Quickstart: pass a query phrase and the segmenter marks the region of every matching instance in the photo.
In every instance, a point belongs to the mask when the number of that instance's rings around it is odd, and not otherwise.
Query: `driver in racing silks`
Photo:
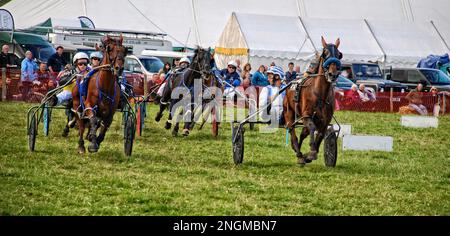
[[[161,101],[163,94],[165,88],[170,81],[172,76],[176,76],[177,74],[184,73],[186,70],[190,65],[191,61],[186,57],[182,57],[179,63],[179,66],[170,71],[166,76],[164,81],[162,83],[157,92],[157,95],[155,99],[155,101],[158,105],[161,102],[165,103],[170,101]]]
[[[261,91],[259,98],[259,108],[267,106],[267,107],[261,114],[260,112],[260,117],[263,121],[267,121],[274,117],[277,120],[279,125],[284,125],[285,121],[284,122],[283,107],[283,102],[286,92],[284,91],[278,96],[279,91],[285,87],[283,83],[284,75],[285,75],[281,67],[273,66],[267,72],[267,74],[273,74],[273,79],[268,86],[264,87]]]
[[[72,108],[73,104],[72,95],[72,90],[76,85],[76,80],[81,80],[84,76],[88,74],[89,70],[90,70],[88,66],[89,59],[86,53],[79,52],[74,56],[73,60],[74,70],[70,65],[66,66],[65,70],[61,72],[58,76],[60,79],[59,86],[64,86],[63,91],[56,95],[52,97],[49,103],[50,106],[55,106],[65,104],[68,112],[69,120],[68,126],[64,129],[63,136],[67,136],[69,131],[68,127],[73,127],[75,124],[75,114]]]

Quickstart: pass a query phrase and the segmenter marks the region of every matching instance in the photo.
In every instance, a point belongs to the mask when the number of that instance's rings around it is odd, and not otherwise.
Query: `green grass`
[[[31,153],[27,150],[26,111],[31,104],[15,103],[0,103],[0,215],[450,215],[450,155],[449,151],[450,117],[439,117],[439,129],[413,129],[401,127],[399,114],[336,112],[337,119],[342,123],[352,124],[354,133],[394,136],[394,152],[376,152],[343,151],[339,140],[338,162],[335,168],[324,167],[322,152],[318,161],[301,168],[297,165],[294,151],[284,146],[285,130],[272,134],[263,134],[247,130],[245,136],[245,154],[244,163],[237,167],[233,164],[231,149],[231,132],[229,124],[222,124],[218,139],[211,138],[209,123],[202,131],[194,130],[189,137],[174,137],[153,119],[156,111],[155,105],[150,107],[143,136],[137,137],[131,159],[126,158],[123,153],[121,114],[116,114],[115,120],[99,152],[95,154],[78,155],[76,130],[72,130],[69,138],[61,138],[64,118],[63,111],[55,111],[49,138],[43,136],[41,123],[35,152]]]

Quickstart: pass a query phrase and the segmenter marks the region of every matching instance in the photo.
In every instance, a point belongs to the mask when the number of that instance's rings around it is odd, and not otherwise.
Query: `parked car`
[[[364,83],[366,87],[373,88],[375,92],[384,91],[389,91],[392,87],[394,92],[399,92],[407,89],[407,86],[400,83],[385,78],[378,64],[370,63],[354,63],[350,64],[345,64],[342,66],[342,70],[350,70],[348,77],[352,81],[358,85]]]
[[[411,90],[416,88],[418,83],[422,83],[424,87],[424,91],[429,91],[433,85],[440,91],[450,91],[450,79],[445,73],[440,70],[435,69],[417,68],[396,68],[391,70],[391,74],[390,76],[391,80],[399,82],[407,86],[408,87],[407,91]]]
[[[129,84],[133,85],[135,93],[138,95],[144,95],[144,80],[146,79],[148,83],[148,89],[153,85],[152,80],[153,75],[158,73],[160,69],[162,69],[164,65],[162,61],[159,58],[147,56],[140,56],[130,55],[125,57],[124,71],[126,79]]]
[[[351,89],[351,88],[355,83],[348,79],[340,75],[341,76],[338,76],[336,83],[336,88],[346,91]]]

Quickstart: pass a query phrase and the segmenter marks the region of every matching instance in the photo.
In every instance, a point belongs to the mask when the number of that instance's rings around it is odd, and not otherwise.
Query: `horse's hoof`
[[[62,137],[68,137],[69,133],[69,127],[65,127],[62,134]]]
[[[94,153],[98,151],[99,147],[96,143],[90,143],[89,147],[88,145],[88,150],[90,153]]]
[[[155,121],[158,122],[161,120],[162,116],[162,115],[157,114],[156,118],[155,116]]]
[[[172,135],[173,137],[177,137],[178,136],[178,132],[176,131],[172,131]]]
[[[183,132],[183,136],[188,136],[189,134],[189,130],[188,129],[184,129]]]
[[[85,148],[83,147],[79,147],[78,149],[78,153],[81,154],[85,154]]]
[[[171,126],[172,124],[168,122],[166,122],[164,128],[167,130],[171,129]]]
[[[301,157],[299,157],[297,163],[301,166],[305,166],[305,165],[307,162],[306,163],[305,158]]]
[[[317,160],[317,152],[310,152],[306,158],[306,161],[312,162],[313,160]]]

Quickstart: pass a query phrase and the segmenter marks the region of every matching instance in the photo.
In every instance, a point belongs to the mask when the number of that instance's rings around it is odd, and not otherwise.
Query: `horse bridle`
[[[198,52],[195,58],[195,61],[193,61],[192,66],[194,63],[198,64],[199,70],[196,70],[192,68],[189,68],[189,70],[196,72],[200,74],[203,80],[208,79],[208,77],[206,77],[212,73],[211,71],[206,69],[206,63],[200,63],[198,59],[198,54],[199,54]],[[204,53],[207,55],[203,55],[206,57],[202,59],[204,60],[209,56],[210,58],[210,53]]]
[[[321,58],[324,59],[322,66],[323,67],[325,72],[325,76],[328,82],[332,83],[332,82],[336,81],[337,77],[338,77],[338,73],[331,75],[328,72],[329,66],[333,63],[335,63],[338,71],[341,70],[341,64],[340,59],[342,59],[343,55],[341,52],[339,52],[336,46],[332,44],[327,44],[326,50],[327,49],[330,53],[330,55],[326,56],[325,53],[325,47],[322,53]]]
[[[114,66],[117,59],[119,55],[119,53],[116,53],[115,57],[112,59],[110,56],[110,52],[112,51],[109,45],[106,45],[103,41],[103,46],[110,62],[109,66],[108,64],[109,70],[111,70],[113,74],[117,79],[121,74],[119,70],[123,70],[123,68],[118,70],[115,69]],[[117,44],[116,40],[115,43]]]

